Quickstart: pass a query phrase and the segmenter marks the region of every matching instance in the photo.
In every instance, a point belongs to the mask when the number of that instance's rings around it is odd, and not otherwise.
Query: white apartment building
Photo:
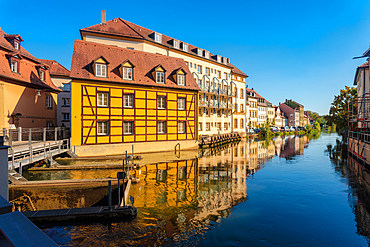
[[[247,123],[246,117],[247,113],[246,84],[246,79],[248,76],[238,69],[233,67],[232,72],[232,80],[235,84],[235,96],[234,111],[232,115],[232,131],[240,133],[242,136],[245,135],[246,131]]]
[[[106,22],[103,18],[102,23],[89,27],[80,30],[82,40],[116,46],[128,49],[144,51],[184,59],[190,70],[194,78],[196,79],[201,90],[199,93],[198,108],[199,119],[198,126],[200,135],[209,135],[223,133],[228,133],[233,130],[232,121],[232,116],[235,112],[239,113],[239,111],[235,111],[235,104],[240,104],[237,106],[239,110],[243,101],[236,102],[237,89],[239,91],[247,76],[230,63],[230,59],[219,55],[215,55],[206,50],[140,26],[119,18]],[[241,80],[236,82],[231,78],[233,73],[240,77],[238,70],[244,75]],[[240,125],[240,121],[244,121],[243,126],[245,125],[245,116],[243,120],[238,116],[238,126],[237,131],[241,130]]]
[[[257,94],[254,90],[247,87],[246,90],[246,100],[247,104],[246,115],[247,126],[251,128],[256,128],[258,125],[258,103]]]

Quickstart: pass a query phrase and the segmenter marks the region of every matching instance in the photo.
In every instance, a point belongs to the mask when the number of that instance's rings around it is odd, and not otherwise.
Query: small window
[[[132,121],[126,121],[128,122],[124,122],[124,134],[126,135],[130,135],[134,134],[134,122]]]
[[[210,70],[207,66],[205,69],[205,74],[209,76],[210,76]]]
[[[194,67],[193,66],[192,62],[190,62],[190,68]]]
[[[110,106],[108,104],[108,93],[99,92],[97,95],[97,106],[100,107],[106,107]]]
[[[242,89],[240,89],[240,98],[243,99],[244,99],[244,90]]]
[[[243,129],[244,127],[244,119],[240,119],[240,128]]]
[[[70,106],[70,98],[62,98],[63,104],[62,106]]]
[[[40,79],[41,81],[45,81],[45,72],[44,71],[40,69],[39,74],[40,75]]]
[[[203,66],[199,65],[197,67],[197,72],[201,74],[202,72],[202,67]]]
[[[202,56],[203,52],[204,51],[198,48],[197,51],[198,56]]]
[[[19,43],[15,41],[14,42],[14,48],[17,50],[19,50]]]
[[[127,47],[127,49],[131,50],[135,50],[134,47]]]
[[[179,47],[179,41],[178,40],[174,40],[173,42],[174,48],[178,49]]]
[[[181,86],[185,86],[185,75],[179,74],[177,75],[178,85]]]
[[[185,121],[182,121],[178,122],[178,133],[186,133],[186,123]]]
[[[186,110],[186,99],[184,98],[178,98],[178,110]]]
[[[228,130],[228,123],[224,123],[224,130]]]
[[[199,123],[199,131],[202,131],[203,129],[203,123]]]
[[[166,97],[164,96],[158,96],[157,101],[158,110],[159,109],[166,109]]]
[[[109,125],[108,121],[98,121],[97,124],[97,135],[108,135],[109,133]]]
[[[187,52],[188,52],[188,44],[184,43],[183,44],[183,50]]]
[[[123,67],[123,79],[129,80],[133,80],[133,69],[128,67]]]
[[[210,131],[210,123],[208,121],[206,124],[206,131]]]
[[[166,123],[165,121],[161,121],[159,122],[158,123],[157,128],[157,132],[160,134],[165,134],[166,132]]]
[[[164,84],[165,82],[165,76],[164,72],[158,72],[157,70],[156,75],[156,83],[159,83]]]
[[[63,114],[63,118],[62,121],[70,121],[70,113],[61,113]]]
[[[221,78],[221,71],[218,70],[217,72],[217,76],[220,80]]]
[[[17,73],[18,73],[18,62],[13,60],[11,62],[11,71]]]
[[[51,109],[52,109],[52,99],[51,95],[46,95],[46,108]]]
[[[155,41],[159,43],[162,43],[162,35],[158,33],[155,33]]]
[[[134,94],[124,94],[124,108],[134,108]]]
[[[238,128],[238,120],[236,119],[234,119],[234,128]]]
[[[99,77],[107,77],[106,68],[107,67],[106,64],[97,63],[96,66],[96,76]]]
[[[240,106],[240,112],[244,112],[244,105],[242,103]]]

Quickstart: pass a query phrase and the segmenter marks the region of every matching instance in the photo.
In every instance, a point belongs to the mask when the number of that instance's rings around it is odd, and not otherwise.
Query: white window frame
[[[108,107],[109,105],[109,94],[106,92],[97,92],[97,101],[96,103],[98,107]]]
[[[45,81],[45,71],[40,69],[40,73],[39,71],[40,75],[40,79],[41,81]]]
[[[202,66],[201,65],[197,65],[197,72],[201,74],[202,72]]]
[[[18,61],[12,60],[11,61],[11,71],[15,73],[18,73]]]
[[[133,135],[134,133],[134,121],[125,121],[124,124],[124,135]]]
[[[97,135],[102,136],[110,135],[109,134],[109,122],[107,121],[97,121]]]
[[[105,64],[100,63],[96,63],[95,68],[95,76],[100,77],[107,77],[107,65]]]
[[[183,50],[187,52],[188,52],[188,48],[189,48],[188,44],[184,43],[183,44]]]
[[[178,132],[179,134],[183,134],[186,133],[186,121],[179,121],[178,124]]]
[[[198,48],[197,50],[197,54],[198,56],[202,56],[203,52],[203,50]]]
[[[162,34],[155,32],[155,36],[154,34],[155,38],[155,41],[159,43],[162,43]]]
[[[52,109],[52,96],[47,94],[46,97],[46,108],[51,109]]]
[[[179,49],[180,43],[179,41],[174,39],[173,44],[174,48]]]
[[[160,71],[156,71],[156,83],[163,84],[165,84],[165,73]]]
[[[14,48],[17,50],[19,50],[19,42],[15,41],[14,42]]]
[[[123,79],[128,80],[133,80],[133,68],[129,67],[123,67]]]
[[[134,94],[124,94],[123,98],[124,104],[124,108],[134,108]]]
[[[181,74],[178,74],[177,77],[178,85],[181,86],[185,86],[185,75]]]
[[[166,121],[158,121],[157,124],[157,133],[160,134],[166,134],[167,132],[167,125]]]
[[[180,98],[182,97],[178,98],[178,110],[186,110],[186,98]]]
[[[167,103],[166,96],[158,96],[157,99],[157,108],[160,109],[166,109],[167,107]]]

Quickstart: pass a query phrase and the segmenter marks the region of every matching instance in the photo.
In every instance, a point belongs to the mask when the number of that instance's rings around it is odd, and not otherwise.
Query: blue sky
[[[360,55],[370,46],[370,0],[304,1],[278,1],[274,0],[258,1],[97,1],[51,1],[38,4],[32,1],[18,1],[14,10],[14,2],[1,0],[2,12],[0,16],[0,27],[7,33],[19,33],[24,40],[22,45],[36,57],[56,60],[69,69],[70,68],[74,39],[80,39],[79,29],[99,23],[101,9],[107,10],[107,20],[119,17],[208,50],[215,54],[230,57],[233,64],[250,76],[247,80],[247,84],[255,89],[263,96],[274,104],[290,99],[294,99],[304,105],[306,109],[316,111],[322,114],[327,114],[333,97],[346,85],[352,85],[356,66],[364,63],[364,59],[352,60],[354,56]]]

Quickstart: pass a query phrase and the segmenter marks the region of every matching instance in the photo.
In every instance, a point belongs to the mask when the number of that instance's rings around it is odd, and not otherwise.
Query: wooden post
[[[58,127],[55,127],[55,141],[57,141],[58,135]]]
[[[13,132],[11,128],[9,131],[9,146],[12,147],[12,136]]]
[[[22,127],[18,127],[18,141],[22,141]]]
[[[112,191],[111,184],[111,180],[109,180],[108,183],[108,206],[110,211],[112,211]]]

